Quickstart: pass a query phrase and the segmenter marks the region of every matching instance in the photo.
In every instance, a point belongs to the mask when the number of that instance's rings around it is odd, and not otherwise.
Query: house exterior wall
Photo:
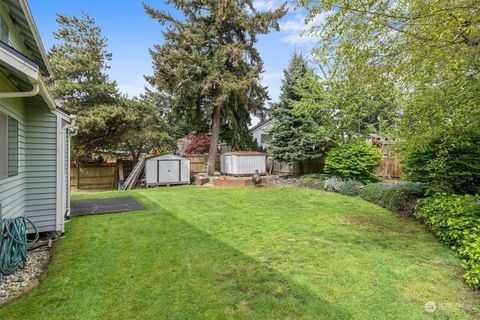
[[[60,180],[58,172],[65,172],[59,169],[60,161],[64,155],[60,153],[64,148],[62,143],[60,148],[57,139],[61,139],[62,135],[60,118],[68,118],[67,116],[61,115],[55,110],[50,110],[39,96],[29,98],[18,98],[0,99],[0,112],[4,113],[18,121],[18,174],[4,179],[0,179],[0,218],[12,218],[24,215],[33,221],[40,232],[53,231],[63,231],[63,213],[65,206],[62,201],[69,196],[61,197],[65,193],[62,187],[63,177]],[[30,57],[30,55],[18,30],[18,26],[11,19],[4,2],[0,0],[0,19],[6,22],[9,27],[9,35],[8,44],[20,52]],[[19,91],[6,76],[7,72],[0,72],[0,92],[14,92]],[[12,150],[14,146],[9,146]]]
[[[25,212],[26,216],[32,220],[40,231],[51,231],[56,230],[57,178],[57,116],[45,109],[33,106],[29,106],[27,114],[26,131],[26,199]]]
[[[0,206],[1,218],[12,218],[23,215],[26,198],[25,182],[26,180],[26,165],[25,158],[26,154],[25,150],[26,132],[26,109],[22,99],[2,99],[0,102],[0,112],[4,113],[18,121],[18,173],[17,175],[0,180]],[[0,74],[0,91],[5,91],[12,90],[13,88],[2,74]]]
[[[262,135],[268,135],[268,131],[269,131],[273,124],[273,121],[268,121],[268,122],[252,131],[253,138],[257,141],[258,145],[264,149],[266,149],[268,146],[268,141],[266,141],[262,142]]]

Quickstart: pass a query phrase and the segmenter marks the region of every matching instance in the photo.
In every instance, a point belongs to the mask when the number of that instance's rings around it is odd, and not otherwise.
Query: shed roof
[[[177,155],[171,154],[166,154],[164,155],[157,156],[150,158],[145,159],[148,160],[157,159],[164,160],[189,160],[185,158]]]
[[[228,155],[245,156],[266,156],[266,154],[261,152],[251,151],[235,151],[233,152],[229,152],[224,154],[224,155]]]

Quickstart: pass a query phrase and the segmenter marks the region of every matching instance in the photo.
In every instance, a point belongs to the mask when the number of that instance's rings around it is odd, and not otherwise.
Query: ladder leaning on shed
[[[145,157],[142,155],[129,175],[126,180],[122,188],[122,190],[129,190],[133,188],[137,183],[139,178],[140,177],[145,165]]]

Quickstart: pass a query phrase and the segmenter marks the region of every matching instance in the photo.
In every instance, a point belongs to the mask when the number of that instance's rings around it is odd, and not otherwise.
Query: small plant
[[[394,184],[376,183],[367,185],[361,192],[361,197],[366,200],[377,204],[392,211],[408,215],[412,214],[414,209],[416,200],[424,196],[424,189],[422,185],[418,183],[406,182]]]
[[[345,182],[342,178],[334,176],[332,176],[324,181],[324,186],[325,190],[333,192],[340,192],[341,189]]]
[[[352,196],[358,196],[361,192],[364,186],[364,184],[358,181],[352,180],[348,180],[346,181],[345,181],[339,192],[342,194]]]
[[[459,195],[443,193],[419,201],[415,212],[415,216],[422,220],[440,240],[453,248],[464,261],[463,265],[466,271],[464,276],[467,283],[471,286],[476,288],[480,288],[480,199],[478,196],[466,195]]]
[[[380,180],[372,173],[378,166],[382,157],[381,154],[377,148],[369,145],[364,142],[357,141],[340,145],[332,149],[327,155],[325,165],[325,172],[328,174],[338,176],[347,179],[352,179],[364,182],[372,182]]]

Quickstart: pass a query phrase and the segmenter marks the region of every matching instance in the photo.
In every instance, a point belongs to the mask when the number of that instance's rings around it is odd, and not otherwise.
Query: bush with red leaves
[[[209,149],[211,140],[211,136],[210,136],[206,134],[189,134],[187,137],[187,144],[186,148],[184,152],[186,154],[205,154],[209,152]]]

